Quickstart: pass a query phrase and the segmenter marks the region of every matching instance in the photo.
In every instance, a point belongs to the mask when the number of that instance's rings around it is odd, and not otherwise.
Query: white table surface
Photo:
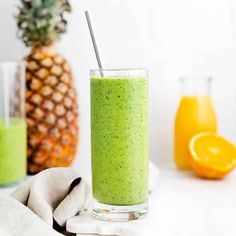
[[[158,179],[157,188],[150,196],[150,208],[148,217],[144,220],[137,222],[141,226],[147,227],[148,225],[155,226],[157,234],[155,235],[166,236],[236,236],[236,170],[224,179],[219,181],[210,181],[197,178],[192,172],[180,172],[173,168],[169,168],[167,169],[161,169]],[[3,189],[0,189],[0,193],[8,194],[13,191],[14,188],[7,188]]]

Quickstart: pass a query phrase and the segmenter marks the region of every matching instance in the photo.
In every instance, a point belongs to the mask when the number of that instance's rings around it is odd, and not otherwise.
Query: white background
[[[213,99],[219,122],[220,132],[232,140],[236,141],[236,36],[236,2],[227,0],[86,0],[71,0],[73,12],[68,18],[69,22],[68,32],[58,44],[58,49],[69,61],[73,69],[75,82],[79,93],[80,115],[80,143],[77,163],[83,169],[89,169],[90,160],[89,83],[89,69],[98,67],[97,66],[83,10],[89,9],[91,15],[103,63],[105,68],[130,67],[148,67],[150,74],[150,139],[151,157],[159,166],[172,163],[173,137],[173,121],[180,94],[180,86],[178,78],[183,75],[211,75],[214,79],[212,90]],[[16,29],[13,17],[17,0],[0,0],[0,60],[19,59],[29,52],[15,36]]]

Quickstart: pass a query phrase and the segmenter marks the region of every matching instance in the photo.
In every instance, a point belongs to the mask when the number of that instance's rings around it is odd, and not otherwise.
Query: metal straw
[[[87,19],[87,23],[89,28],[90,34],[92,41],[96,57],[99,68],[100,73],[101,77],[104,77],[103,69],[101,61],[99,54],[97,45],[94,34],[90,18],[89,13],[88,11],[85,11],[86,19]]]
[[[10,117],[9,108],[9,101],[8,84],[7,80],[8,78],[8,73],[9,65],[7,63],[3,63],[2,66],[2,73],[3,93],[3,105],[4,109],[3,109],[5,125],[6,126],[8,127],[10,123],[10,122],[9,115]]]

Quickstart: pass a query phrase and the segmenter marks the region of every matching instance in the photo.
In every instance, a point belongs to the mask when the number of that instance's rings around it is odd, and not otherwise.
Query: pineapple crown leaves
[[[18,13],[16,16],[18,31],[16,36],[23,41],[26,46],[47,46],[53,43],[60,38],[60,34],[66,32],[67,21],[63,15],[67,12],[71,12],[71,8],[70,3],[66,0],[21,0],[21,6],[18,6]]]

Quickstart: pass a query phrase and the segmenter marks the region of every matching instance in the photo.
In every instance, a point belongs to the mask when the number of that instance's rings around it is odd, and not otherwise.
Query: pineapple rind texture
[[[77,96],[72,79],[71,73],[67,62],[61,55],[50,52],[49,54],[46,50],[38,50],[36,49],[25,59],[27,63],[26,74],[26,117],[28,129],[28,174],[34,174],[44,169],[52,167],[66,166],[70,166],[76,154],[78,142],[78,111]]]

